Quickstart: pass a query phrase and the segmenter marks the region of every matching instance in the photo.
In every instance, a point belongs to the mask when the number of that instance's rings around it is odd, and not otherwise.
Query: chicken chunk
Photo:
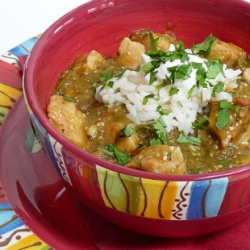
[[[94,50],[92,50],[87,57],[86,61],[86,65],[90,70],[94,70],[102,63],[104,59],[102,55],[96,51]]]
[[[87,137],[84,131],[84,127],[86,124],[86,115],[79,110],[74,102],[70,102],[65,100],[63,96],[53,95],[50,100],[50,102],[47,108],[48,116],[49,120],[53,126],[57,129],[57,131],[63,135],[69,140],[79,147],[83,148],[87,140]]]
[[[131,69],[137,69],[141,63],[142,59],[142,54],[145,53],[145,46],[140,43],[132,41],[128,38],[124,38],[119,47],[118,54],[116,58],[117,62],[122,66],[125,66]]]
[[[242,79],[246,81],[248,84],[249,86],[250,84],[250,68],[246,68],[243,72],[242,77]]]
[[[218,139],[222,148],[229,146],[229,143],[233,141],[234,139],[234,143],[240,145],[243,140],[243,136],[245,137],[249,137],[250,135],[246,135],[247,131],[250,132],[247,128],[247,127],[250,122],[250,110],[248,106],[243,106],[238,109],[240,110],[234,111],[229,111],[230,113],[230,123],[223,128],[222,130],[218,130],[216,126],[217,116],[217,115],[219,111],[219,103],[215,102],[211,104],[211,109],[209,117],[209,126],[208,128],[211,134],[217,139]]]
[[[139,145],[139,144],[136,134],[132,134],[131,136],[127,137],[121,137],[117,138],[117,139],[115,143],[118,149],[123,152],[131,152],[137,149]]]
[[[134,41],[138,42],[144,45],[147,52],[151,50],[150,33],[148,33],[152,31],[146,30],[148,29],[144,29],[135,32],[131,34],[130,38],[133,42]],[[154,31],[153,35],[155,39],[158,38],[157,44],[157,48],[164,51],[168,50],[171,43],[176,43],[176,39],[172,36],[171,35],[166,33],[162,34],[155,32]]]
[[[111,141],[111,142],[115,142],[115,140],[118,136],[121,130],[124,126],[123,122],[115,121],[111,123],[106,123],[105,126],[105,135],[112,140]]]
[[[135,155],[127,165],[127,167],[133,168],[145,171],[164,174],[187,174],[186,164],[182,153],[180,147],[175,146],[161,145],[152,146],[142,150],[139,154]]]
[[[220,58],[223,61],[221,62],[225,64],[229,67],[239,67],[245,59],[246,58],[246,54],[241,48],[237,46],[232,43],[227,43],[223,41],[219,40],[216,40],[213,45],[211,51],[211,53],[206,57],[208,60]]]

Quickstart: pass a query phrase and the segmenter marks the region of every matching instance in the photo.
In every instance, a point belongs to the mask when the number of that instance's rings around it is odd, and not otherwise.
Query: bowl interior
[[[250,20],[250,4],[243,0],[228,0],[224,1],[212,0],[194,0],[190,1],[176,0],[160,0],[156,1],[152,0],[148,1],[140,0],[133,1],[125,0],[112,1],[100,0],[96,0],[87,3],[70,12],[53,24],[41,37],[34,47],[27,63],[24,76],[24,88],[28,102],[34,114],[44,127],[57,140],[63,140],[48,121],[46,114],[46,109],[49,99],[53,92],[58,77],[72,62],[77,57],[94,49],[106,56],[111,56],[115,54],[122,39],[133,31],[144,28],[151,29],[158,32],[173,31],[178,39],[183,41],[187,47],[202,41],[211,33],[225,41],[230,41],[241,47],[250,54],[250,38],[248,25]],[[85,152],[73,146],[74,150],[81,157]],[[64,140],[63,145],[67,144],[72,150],[72,144]]]
[[[186,46],[190,46],[194,43],[201,42],[205,37],[211,33],[226,41],[231,41],[250,52],[250,38],[248,26],[250,19],[250,4],[245,1],[231,0],[223,1],[211,0],[213,1],[199,0],[186,1],[178,0],[172,0],[146,1],[142,0],[132,1],[125,0],[113,1],[102,1],[92,1],[78,8],[59,20],[48,29],[37,43],[31,54],[26,75],[26,82],[29,96],[39,103],[43,111],[45,111],[49,98],[53,91],[57,78],[69,65],[76,57],[82,54],[94,49],[107,56],[113,55],[117,50],[119,44],[123,37],[129,35],[132,31],[144,28],[148,28],[159,32],[163,32],[167,30],[173,30],[178,40],[183,40]]]

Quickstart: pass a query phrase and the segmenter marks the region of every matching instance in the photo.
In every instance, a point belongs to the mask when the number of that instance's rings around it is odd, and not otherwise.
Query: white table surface
[[[86,3],[87,0],[24,0],[0,0],[0,55],[12,48],[18,45],[24,41],[36,35],[40,34],[46,30],[50,25],[64,14],[82,4]]]

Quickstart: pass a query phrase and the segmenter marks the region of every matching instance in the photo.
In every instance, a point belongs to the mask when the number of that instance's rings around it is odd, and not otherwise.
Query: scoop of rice
[[[195,62],[202,64],[204,69],[208,69],[206,65],[207,60],[198,56],[197,54],[193,54],[191,50],[187,48],[188,61],[182,62],[178,59],[161,63],[157,70],[156,79],[151,85],[150,80],[150,74],[146,74],[141,70],[138,71],[128,70],[119,78],[115,77],[109,80],[114,82],[113,87],[101,85],[97,88],[95,97],[98,101],[102,102],[110,107],[117,105],[124,104],[128,112],[127,116],[136,124],[141,125],[145,125],[160,117],[166,122],[166,131],[169,132],[176,128],[180,131],[183,131],[187,134],[193,133],[192,123],[196,120],[198,113],[202,113],[203,109],[212,101],[218,101],[223,99],[232,102],[232,97],[230,93],[226,92],[227,88],[231,90],[237,87],[237,80],[242,71],[230,69],[223,65],[223,74],[219,73],[214,79],[209,79],[209,84],[205,87],[197,85],[196,73],[197,69],[193,68],[187,79],[176,79],[173,83],[162,88],[157,87],[162,83],[167,76],[169,77],[171,73],[168,69],[182,64]],[[224,82],[223,91],[214,96],[212,95],[214,86],[219,82]],[[143,54],[141,67],[152,61],[150,56]],[[158,109],[167,110],[170,114],[161,114]],[[175,94],[170,94],[173,88],[178,90]],[[190,89],[196,85],[192,92],[190,97]],[[171,46],[169,50],[174,50],[175,46]]]

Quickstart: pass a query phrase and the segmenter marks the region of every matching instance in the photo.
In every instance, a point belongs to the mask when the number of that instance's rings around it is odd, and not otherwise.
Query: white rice
[[[188,98],[188,93],[192,86],[196,84],[196,69],[193,68],[189,78],[185,80],[177,80],[172,84],[159,89],[155,86],[161,84],[166,75],[170,75],[167,69],[173,66],[181,65],[181,60],[175,60],[171,62],[162,63],[157,70],[158,71],[156,75],[157,79],[153,84],[149,85],[150,74],[146,74],[142,71],[136,71],[126,70],[121,78],[112,78],[111,81],[115,81],[113,87],[103,86],[99,86],[96,90],[96,99],[111,107],[115,105],[124,104],[128,112],[128,118],[132,120],[135,124],[142,125],[148,124],[160,117],[166,122],[166,131],[169,132],[176,128],[180,131],[184,131],[186,134],[193,133],[192,123],[196,120],[198,113],[202,113],[203,108],[207,106],[210,101],[218,101],[224,99],[231,103],[232,99],[231,94],[225,91],[227,88],[231,90],[237,87],[237,80],[242,71],[230,69],[223,65],[225,78],[221,73],[214,79],[208,79],[213,86],[202,87],[196,87],[193,92],[191,98]],[[207,60],[192,53],[190,49],[185,50],[189,53],[189,61],[201,63],[205,69]],[[224,91],[219,93],[214,97],[212,96],[213,88],[219,81],[223,81],[224,85]],[[141,67],[151,61],[151,57],[143,53]],[[171,112],[167,115],[162,115],[156,110],[158,106]],[[173,86],[179,89],[178,93],[170,96],[169,91]],[[143,104],[144,97],[154,93],[154,98],[148,98],[147,104]],[[171,46],[169,50],[174,50],[175,46]]]

